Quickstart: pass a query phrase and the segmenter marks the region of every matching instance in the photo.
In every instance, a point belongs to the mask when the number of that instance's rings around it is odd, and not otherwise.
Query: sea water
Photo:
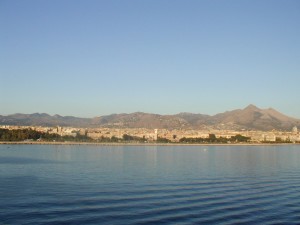
[[[0,225],[27,224],[186,224],[300,224],[300,145],[266,146],[102,146],[78,145],[0,145]]]

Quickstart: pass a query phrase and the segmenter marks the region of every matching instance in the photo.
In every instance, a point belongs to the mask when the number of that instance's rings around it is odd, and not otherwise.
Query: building
[[[156,141],[158,138],[158,129],[154,129],[154,138],[152,138]]]
[[[297,134],[298,132],[298,130],[296,126],[295,125],[292,129],[292,133]]]

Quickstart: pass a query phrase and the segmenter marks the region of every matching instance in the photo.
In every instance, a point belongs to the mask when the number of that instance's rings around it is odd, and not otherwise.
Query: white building
[[[296,126],[295,125],[292,129],[292,132],[295,134],[299,133],[298,132],[298,130]]]
[[[158,138],[158,129],[154,129],[154,140],[156,141]]]

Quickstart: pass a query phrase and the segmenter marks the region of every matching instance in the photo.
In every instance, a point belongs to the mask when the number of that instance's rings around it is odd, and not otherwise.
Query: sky
[[[0,116],[16,113],[43,113],[89,117],[118,113],[144,112],[163,114],[175,114],[181,112],[199,113],[212,115],[229,110],[243,108],[250,104],[263,108],[271,107],[283,113],[296,118],[300,118],[299,92],[300,78],[300,1],[296,0],[135,0],[62,0],[50,0],[46,1],[34,0],[0,0]]]

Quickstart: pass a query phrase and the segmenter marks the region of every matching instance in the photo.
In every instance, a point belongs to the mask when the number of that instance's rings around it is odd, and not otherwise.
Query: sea
[[[300,145],[224,146],[181,146],[177,145],[169,146],[142,146],[60,145],[0,145],[0,225],[43,224],[148,224],[300,224]]]

